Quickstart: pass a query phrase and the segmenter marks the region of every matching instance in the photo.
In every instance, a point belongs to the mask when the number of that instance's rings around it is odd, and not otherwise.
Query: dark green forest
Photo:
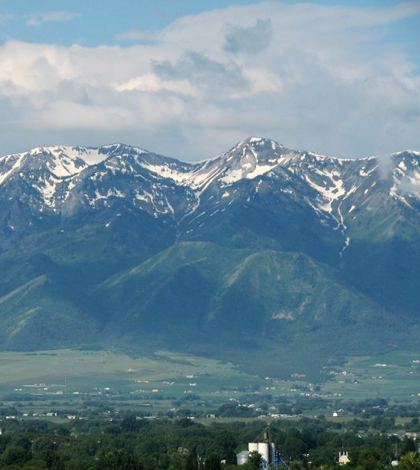
[[[53,424],[46,421],[26,421],[14,419],[2,419],[2,434],[0,438],[0,468],[7,470],[27,470],[31,469],[60,470],[206,470],[233,469],[236,465],[236,453],[247,449],[247,443],[260,439],[266,427],[266,422],[246,422],[216,423],[206,426],[194,422],[187,418],[174,420],[164,419],[153,421],[126,412],[117,422],[89,419],[62,424]],[[391,468],[391,461],[399,460],[399,468],[403,470],[416,470],[420,468],[417,442],[411,438],[398,436],[375,428],[375,423],[383,427],[383,421],[369,420],[369,428],[361,432],[354,431],[359,425],[353,421],[346,424],[328,421],[322,416],[316,419],[302,418],[298,421],[276,420],[270,426],[271,438],[292,470],[316,469],[331,470],[338,468],[338,453],[342,451],[349,452],[350,462],[345,468],[361,470],[375,470]],[[245,465],[237,468],[260,468],[257,455]]]

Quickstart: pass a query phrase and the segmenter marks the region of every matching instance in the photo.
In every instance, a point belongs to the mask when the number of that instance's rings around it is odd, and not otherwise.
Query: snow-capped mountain
[[[272,199],[284,205],[287,200],[294,204],[298,203],[315,214],[320,224],[342,234],[342,252],[350,245],[352,228],[363,214],[371,214],[390,205],[401,205],[414,214],[419,214],[420,186],[420,152],[406,151],[380,158],[345,159],[323,156],[311,152],[290,150],[271,140],[253,137],[240,142],[228,152],[199,163],[188,163],[165,157],[134,147],[118,144],[93,148],[60,146],[34,149],[25,153],[8,155],[0,159],[0,189],[2,232],[4,237],[20,228],[27,234],[28,227],[37,225],[42,221],[58,219],[107,208],[117,200],[123,201],[134,210],[146,212],[156,218],[163,218],[175,226],[179,237],[199,230],[218,213],[223,214],[233,203],[246,205],[256,198]],[[22,218],[24,213],[29,220]]]
[[[0,303],[0,348],[39,348],[88,344],[135,344],[140,339],[144,342],[224,356],[212,342],[215,337],[228,343],[227,350],[240,349],[255,340],[254,348],[288,351],[283,342],[306,339],[315,358],[337,353],[335,345],[340,344],[340,351],[369,351],[418,341],[420,302],[420,152],[407,150],[384,157],[345,159],[289,149],[269,139],[250,137],[226,152],[199,163],[184,162],[121,143],[94,148],[59,146],[34,149],[28,152],[0,157]],[[237,333],[247,341],[231,343]]]

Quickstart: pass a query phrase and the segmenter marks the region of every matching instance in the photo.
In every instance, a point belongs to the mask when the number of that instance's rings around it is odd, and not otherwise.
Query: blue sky
[[[0,153],[19,151],[33,146],[59,143],[97,145],[116,140],[134,144],[186,159],[203,158],[223,150],[251,133],[271,137],[291,147],[308,148],[323,153],[350,156],[384,153],[410,147],[420,149],[420,1],[403,2],[392,0],[283,1],[221,0],[206,1],[138,0],[61,0],[0,0],[0,102],[3,112],[0,122]]]
[[[87,46],[108,45],[122,43],[115,38],[121,33],[134,28],[149,30],[155,30],[163,28],[175,20],[184,16],[197,14],[206,11],[237,5],[248,5],[264,2],[251,0],[214,0],[210,1],[184,0],[76,0],[69,1],[51,0],[39,0],[35,2],[28,0],[0,0],[0,12],[8,13],[14,17],[2,25],[1,41],[11,38],[32,42],[43,42],[67,45],[76,43]],[[420,14],[415,17],[407,18],[387,28],[385,41],[404,43],[414,58],[420,62]],[[403,2],[395,0],[318,0],[310,3],[329,6],[341,5],[360,8],[395,6]],[[74,14],[72,21],[53,21],[35,26],[27,25],[29,19],[36,12],[65,12]],[[299,2],[288,0],[284,3],[294,4]]]

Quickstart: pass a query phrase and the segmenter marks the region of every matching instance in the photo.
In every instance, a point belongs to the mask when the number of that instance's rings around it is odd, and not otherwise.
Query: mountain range
[[[420,349],[420,152],[407,150],[383,157],[344,159],[289,149],[269,139],[250,137],[223,154],[201,162],[188,163],[120,143],[94,148],[61,146],[40,148],[0,158],[0,349],[26,350],[71,347],[118,348],[134,352],[149,352],[159,349],[184,351],[229,360],[250,371],[265,374],[318,373],[327,362],[351,354],[375,354],[394,349]]]

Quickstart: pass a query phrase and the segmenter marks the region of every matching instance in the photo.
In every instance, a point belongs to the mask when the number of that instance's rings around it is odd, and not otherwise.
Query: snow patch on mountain
[[[166,163],[159,165],[150,163],[146,161],[140,165],[147,170],[161,177],[170,179],[179,184],[187,184],[194,172],[182,172],[176,169],[171,167],[168,163]]]
[[[56,191],[57,185],[56,187],[57,180],[56,180],[52,178],[50,179],[45,179],[43,183],[44,184],[37,187],[38,190],[41,194],[45,202],[50,208],[54,208],[55,206],[55,202],[54,198]]]
[[[314,182],[308,175],[304,175],[304,178],[310,186],[318,192],[320,196],[321,201],[318,205],[319,208],[325,212],[332,213],[333,209],[333,203],[340,198],[346,194],[346,191],[343,180],[340,177],[339,172],[335,171],[329,172],[325,170],[319,173],[326,177],[327,177],[328,181],[323,180],[324,186],[322,186]]]
[[[89,207],[93,209],[111,205],[113,198],[124,199],[136,209],[146,211],[154,217],[168,217],[180,224],[185,218],[190,223],[205,208],[208,216],[200,218],[200,223],[225,211],[235,202],[242,200],[234,193],[244,187],[241,182],[245,182],[254,190],[243,199],[249,203],[253,197],[269,198],[271,190],[294,202],[301,201],[314,211],[321,223],[343,233],[344,251],[350,242],[351,220],[345,218],[368,201],[377,201],[378,191],[385,190],[393,198],[411,207],[416,206],[410,198],[420,199],[420,153],[409,151],[394,154],[390,159],[390,170],[387,175],[379,174],[379,160],[373,157],[352,160],[325,156],[314,153],[290,150],[268,139],[252,137],[244,140],[228,151],[202,162],[188,163],[161,156],[136,147],[114,144],[93,148],[63,146],[39,147],[28,152],[0,157],[0,186],[11,177],[28,181],[40,194],[43,206],[40,212],[73,213],[73,207]]]
[[[0,164],[8,164],[9,168],[7,171],[2,174],[0,174],[0,185],[3,184],[6,179],[13,173],[18,169],[20,168],[24,159],[25,155],[26,154],[13,154],[4,157],[0,159]],[[12,164],[10,167],[10,162],[12,162]]]

